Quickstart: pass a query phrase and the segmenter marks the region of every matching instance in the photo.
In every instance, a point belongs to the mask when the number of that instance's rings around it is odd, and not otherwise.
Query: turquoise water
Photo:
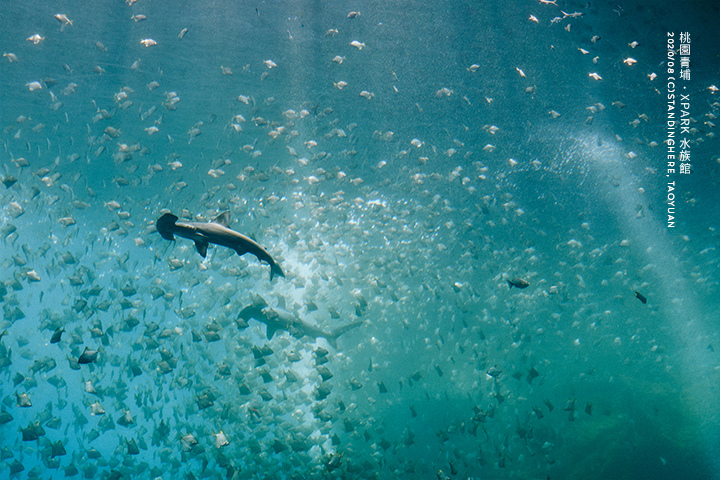
[[[719,416],[718,145],[714,130],[719,108],[716,2],[662,3],[536,2],[169,2],[135,1],[5,3],[1,8],[0,122],[2,126],[0,259],[3,267],[0,387],[3,405],[0,471],[15,478],[207,478],[718,479]],[[666,228],[667,31],[691,33],[691,79],[678,82],[690,96],[692,174],[677,176],[676,227]],[[216,245],[203,260],[190,240],[165,241],[155,230],[155,220],[168,211],[187,221],[207,222],[229,209],[233,229],[257,240],[286,273],[270,282],[268,265]],[[275,312],[285,312],[298,323],[268,339],[266,324]],[[261,298],[269,307],[246,322],[238,316]],[[76,364],[85,349],[100,350],[94,363]],[[358,321],[362,324],[333,339],[330,332]],[[525,289],[508,287],[516,278],[530,283]]]

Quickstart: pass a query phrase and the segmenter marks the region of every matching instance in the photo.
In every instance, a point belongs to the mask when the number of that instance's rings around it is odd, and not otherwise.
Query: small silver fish
[[[86,364],[93,363],[96,361],[98,354],[98,350],[91,350],[86,346],[85,349],[78,359],[78,364]]]
[[[508,284],[510,289],[514,287],[521,289],[527,288],[530,284],[527,280],[520,278],[515,278],[511,280],[506,280]]]

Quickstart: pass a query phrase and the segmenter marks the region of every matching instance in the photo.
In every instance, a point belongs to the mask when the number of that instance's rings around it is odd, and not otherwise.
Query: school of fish
[[[162,479],[552,479],[719,478],[716,454],[720,407],[717,401],[720,293],[717,207],[720,160],[714,122],[719,114],[717,55],[701,55],[703,34],[718,39],[699,5],[687,5],[681,25],[668,5],[532,0],[387,4],[383,2],[205,2],[101,1],[75,6],[16,2],[4,6],[0,74],[0,259],[4,273],[0,282],[0,476],[9,478]],[[691,140],[695,171],[681,189],[677,231],[664,230],[665,44],[658,36],[673,26],[694,34]]]

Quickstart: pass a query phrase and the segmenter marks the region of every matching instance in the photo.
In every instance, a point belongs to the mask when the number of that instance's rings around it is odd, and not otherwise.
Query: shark
[[[256,296],[252,304],[246,307],[239,313],[238,320],[238,325],[242,324],[241,320],[245,322],[245,327],[248,320],[253,319],[261,323],[265,324],[267,328],[266,333],[268,340],[272,339],[276,332],[279,330],[287,331],[291,335],[299,339],[305,337],[309,337],[313,339],[322,338],[326,339],[333,348],[337,349],[337,338],[349,331],[362,325],[363,321],[353,322],[339,327],[329,332],[323,330],[302,320],[296,315],[283,309],[270,307],[262,297]]]
[[[170,213],[166,213],[159,218],[156,223],[156,228],[158,232],[164,239],[173,241],[175,235],[194,241],[198,253],[205,259],[209,244],[220,245],[234,250],[241,256],[247,253],[251,253],[261,261],[270,265],[270,280],[276,275],[284,278],[284,272],[267,251],[251,238],[229,228],[230,220],[230,211],[222,213],[210,222],[201,223],[197,222],[178,222],[178,217]]]

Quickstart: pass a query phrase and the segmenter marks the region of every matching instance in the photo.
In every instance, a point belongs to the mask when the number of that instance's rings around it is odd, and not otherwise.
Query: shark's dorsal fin
[[[252,298],[253,306],[258,308],[259,309],[263,309],[268,306],[267,302],[265,301],[263,297],[258,294],[252,294]]]
[[[228,228],[229,228],[230,222],[230,213],[229,211],[225,211],[212,220],[213,223],[216,223]]]

